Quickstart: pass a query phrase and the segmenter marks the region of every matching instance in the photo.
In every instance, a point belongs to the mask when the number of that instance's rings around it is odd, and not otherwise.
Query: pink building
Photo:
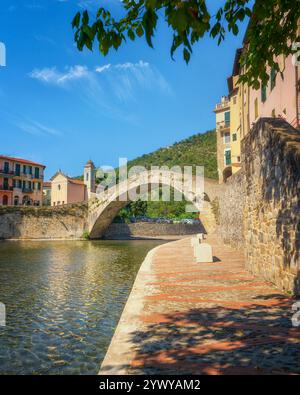
[[[267,87],[258,90],[250,89],[249,98],[249,107],[250,129],[259,117],[279,117],[284,119],[296,128],[300,128],[300,71],[299,66],[295,66],[292,60],[292,56],[285,58],[281,55],[278,61],[279,61],[280,69],[283,70],[283,78],[273,70],[270,70],[270,79]]]
[[[13,205],[17,206],[22,205],[27,205],[42,206],[43,194],[42,187],[43,183],[45,166],[41,164],[24,159],[0,155],[0,205]]]

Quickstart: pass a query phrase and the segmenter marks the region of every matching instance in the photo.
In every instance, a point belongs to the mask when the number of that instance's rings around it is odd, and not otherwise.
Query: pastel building
[[[226,182],[227,178],[241,169],[241,141],[249,132],[258,119],[262,117],[274,117],[284,119],[294,127],[300,129],[300,68],[292,55],[287,57],[281,56],[277,58],[282,74],[275,72],[275,69],[269,69],[269,83],[257,90],[245,84],[239,82],[239,77],[244,74],[245,70],[240,64],[240,59],[244,51],[247,51],[247,43],[244,39],[243,48],[237,49],[234,61],[232,75],[227,79],[228,87],[228,97],[222,98],[222,102],[215,107],[214,111],[216,115],[217,151],[219,182]],[[229,120],[229,128],[228,123],[223,126],[225,119]]]
[[[51,204],[51,182],[44,182],[43,185],[43,205],[46,206],[50,206]]]
[[[250,126],[251,128],[260,117],[278,117],[284,119],[296,128],[300,128],[300,68],[294,64],[292,54],[289,57],[279,56],[278,61],[280,68],[284,72],[282,76],[273,69],[269,70],[270,79],[268,85],[263,87],[259,90],[251,89],[250,94],[249,108]]]
[[[88,161],[84,168],[84,180],[79,179],[70,177],[65,174],[60,170],[51,178],[51,206],[59,206],[67,204],[77,203],[84,202],[88,201],[96,190],[95,177],[95,167],[92,161]]]
[[[219,183],[223,182],[224,178],[228,177],[232,174],[231,165],[231,147],[230,124],[230,102],[229,97],[223,96],[220,103],[217,104],[214,110],[216,117],[216,124],[217,146],[217,159],[218,169]]]
[[[42,187],[43,183],[45,166],[41,164],[24,159],[0,155],[0,205],[13,205],[17,206],[22,205],[26,205],[41,206],[43,201],[43,194]]]

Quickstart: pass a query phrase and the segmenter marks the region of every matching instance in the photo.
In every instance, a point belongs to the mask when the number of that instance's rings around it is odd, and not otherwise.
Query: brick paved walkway
[[[273,286],[260,279],[253,276],[244,269],[244,259],[243,254],[223,245],[214,235],[206,239],[213,247],[213,253],[216,258],[214,263],[202,264],[195,262],[189,238],[162,245],[154,252],[148,270],[143,270],[139,275],[137,288],[133,290],[129,303],[130,305],[143,294],[137,306],[130,306],[124,311],[120,324],[103,365],[101,373],[162,374],[239,374],[300,373],[300,328],[293,328],[291,322],[293,301],[283,295]]]

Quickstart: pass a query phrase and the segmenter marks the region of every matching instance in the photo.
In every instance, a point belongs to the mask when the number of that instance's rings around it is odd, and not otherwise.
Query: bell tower
[[[94,163],[90,160],[89,160],[84,167],[84,184],[86,185],[87,197],[88,201],[91,197],[91,193],[95,193],[96,192],[95,175],[95,167]]]

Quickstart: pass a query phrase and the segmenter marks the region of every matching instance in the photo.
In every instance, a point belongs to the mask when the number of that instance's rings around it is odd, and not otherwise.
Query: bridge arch
[[[138,188],[148,190],[149,185],[160,186],[164,185],[173,188],[184,196],[186,200],[192,203],[199,212],[203,214],[203,225],[208,233],[214,225],[212,219],[212,213],[211,202],[215,199],[217,192],[218,184],[215,180],[204,179],[204,193],[199,193],[192,188],[188,189],[182,185],[180,181],[181,173],[157,170],[158,171],[146,171],[134,175],[122,182],[112,187],[98,195],[93,196],[89,203],[89,209],[88,220],[90,239],[98,238],[102,237],[108,227],[121,209],[127,206],[133,200],[129,198]],[[195,187],[197,180],[195,176],[193,179],[193,186]]]

